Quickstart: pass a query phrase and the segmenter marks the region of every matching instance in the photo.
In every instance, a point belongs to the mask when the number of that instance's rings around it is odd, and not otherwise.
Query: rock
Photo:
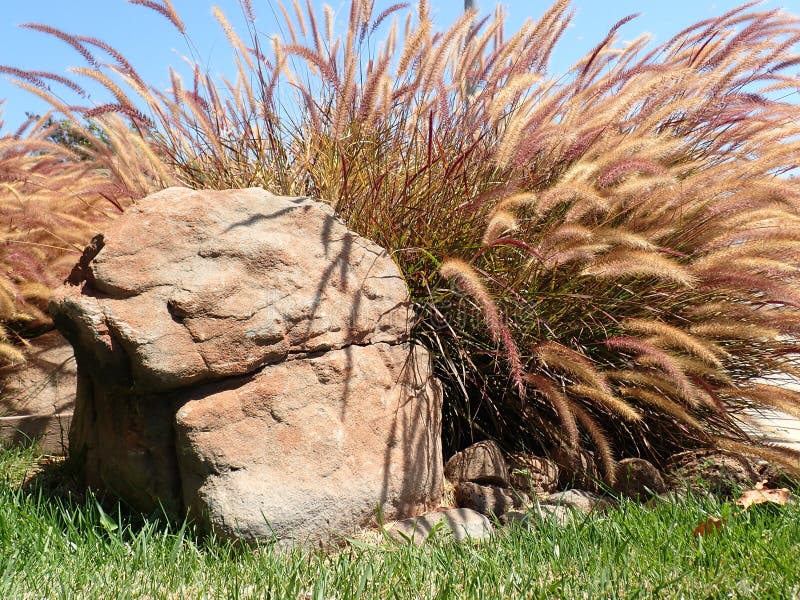
[[[552,521],[561,526],[565,526],[569,524],[573,517],[573,512],[565,505],[538,503],[526,510],[511,509],[502,517],[501,521],[507,525],[511,525],[524,526],[529,528],[542,522]]]
[[[500,517],[500,521],[503,525],[510,526],[520,526],[529,527],[534,516],[532,512],[528,510],[518,509],[511,509]]]
[[[555,462],[549,459],[525,453],[515,453],[508,456],[509,470],[509,482],[512,488],[536,494],[547,494],[556,491],[559,485],[559,467]]]
[[[327,352],[309,359],[283,361],[242,382],[206,386],[176,411],[176,445],[184,498],[190,514],[207,519],[216,535],[224,539],[256,540],[274,538],[281,542],[315,543],[328,541],[325,532],[347,535],[375,520],[378,504],[385,519],[415,515],[435,507],[442,493],[438,388],[416,383],[429,368],[427,354],[419,349],[413,356],[416,374],[410,370],[408,345],[375,344]]]
[[[415,518],[410,518],[393,523],[385,529],[388,536],[399,541],[410,541],[416,545],[421,545],[435,532],[453,536],[454,540],[458,542],[471,541],[482,541],[491,537],[494,528],[487,517],[473,510],[465,508],[457,508],[447,510],[428,513]]]
[[[568,507],[581,513],[587,514],[595,510],[604,510],[609,506],[609,502],[595,494],[584,490],[572,489],[552,494],[545,497],[541,504],[555,505]]]
[[[558,489],[576,488],[597,493],[603,490],[603,478],[591,453],[582,449],[575,451],[570,451],[564,448],[556,448],[550,454],[551,458],[557,465],[559,469],[559,476]]]
[[[71,345],[56,331],[50,331],[31,340],[31,349],[27,354],[26,365],[0,369],[0,446],[24,444],[35,441],[41,451],[47,454],[61,455],[66,452],[68,431],[72,415],[76,390],[76,366]]]
[[[800,483],[798,477],[791,474],[784,468],[778,465],[757,457],[747,456],[756,473],[759,481],[766,482],[765,487],[774,489],[783,487],[796,488]]]
[[[523,494],[492,485],[482,485],[472,482],[462,482],[455,485],[455,500],[458,507],[469,508],[488,516],[500,517],[510,509],[522,506],[530,500]]]
[[[666,485],[662,476],[658,469],[648,461],[640,458],[627,458],[619,461],[616,471],[614,490],[621,495],[640,501],[654,495],[666,493]]]
[[[532,514],[528,510],[518,509],[510,509],[500,518],[500,522],[504,525],[520,525],[527,526]]]
[[[351,344],[394,343],[407,337],[409,304],[406,285],[394,263],[380,247],[348,230],[326,205],[308,199],[275,196],[261,189],[198,192],[182,188],[169,188],[137,202],[94,244],[101,248],[85,270],[85,284],[61,287],[50,306],[66,336],[96,365],[105,367],[108,378],[121,379],[138,392],[162,392],[221,378],[246,374],[295,354],[340,349]]]
[[[553,504],[539,503],[531,509],[532,514],[538,517],[540,521],[552,521],[561,526],[567,526],[572,520],[574,515],[568,506],[561,504]]]
[[[726,497],[732,496],[743,488],[750,488],[759,480],[759,476],[747,458],[737,453],[713,449],[701,449],[682,452],[671,457],[665,465],[668,486],[679,488],[684,487],[697,492],[708,492]]]
[[[425,350],[407,343],[411,315],[406,284],[387,252],[347,229],[326,205],[304,198],[277,197],[261,189],[206,191],[170,188],[139,201],[94,239],[65,286],[56,291],[50,305],[55,323],[74,346],[78,367],[76,407],[69,438],[71,452],[82,466],[86,483],[122,498],[139,511],[162,510],[179,517],[187,513],[222,537],[251,541],[267,537],[282,543],[321,543],[371,522],[381,510],[386,519],[409,517],[437,505],[442,491],[440,428],[441,393]]]
[[[451,483],[466,482],[475,482],[508,486],[508,467],[502,452],[498,445],[493,441],[487,440],[475,444],[452,456],[445,465],[445,476]]]

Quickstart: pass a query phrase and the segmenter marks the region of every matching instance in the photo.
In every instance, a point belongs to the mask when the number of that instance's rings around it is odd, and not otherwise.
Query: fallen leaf
[[[693,534],[695,535],[706,536],[718,532],[725,524],[727,520],[725,519],[709,516],[706,520],[701,523],[694,529]]]
[[[789,500],[790,494],[788,488],[772,489],[767,489],[757,484],[755,489],[745,491],[736,502],[745,509],[755,504],[772,503],[779,505],[785,505]]]

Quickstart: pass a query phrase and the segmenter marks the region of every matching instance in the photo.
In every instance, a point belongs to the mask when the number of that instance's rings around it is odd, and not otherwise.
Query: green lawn
[[[377,546],[356,541],[333,553],[274,552],[267,546],[254,550],[233,547],[198,537],[188,528],[136,517],[117,509],[103,512],[91,498],[80,502],[66,500],[63,493],[48,493],[65,475],[58,464],[36,482],[19,485],[36,461],[32,451],[0,451],[0,598],[340,598],[790,598],[800,598],[800,506],[756,506],[743,513],[721,502],[696,498],[659,503],[650,509],[628,502],[606,514],[577,519],[568,527],[542,521],[530,530],[517,527],[503,530],[490,542],[479,545],[457,545],[441,540],[419,548],[385,542]],[[702,538],[693,535],[693,529],[710,514],[730,516],[720,533]]]

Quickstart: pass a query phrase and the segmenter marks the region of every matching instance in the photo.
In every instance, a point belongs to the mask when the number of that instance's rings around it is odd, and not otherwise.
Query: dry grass
[[[32,118],[17,132],[0,134],[0,270],[0,364],[18,364],[24,362],[29,339],[52,327],[46,308],[51,290],[67,276],[90,238],[109,219],[120,213],[131,200],[159,188],[159,176],[167,172],[150,150],[142,152],[142,138],[118,117],[111,115],[102,120],[98,129],[90,131],[75,115],[73,129],[95,143],[81,149],[54,141],[54,136],[67,125],[46,116]],[[41,89],[29,82],[20,81],[41,93]],[[158,170],[147,169],[152,163]],[[102,131],[102,141],[95,136]]]

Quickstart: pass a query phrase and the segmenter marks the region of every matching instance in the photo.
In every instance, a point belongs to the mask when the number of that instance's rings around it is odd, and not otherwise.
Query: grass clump
[[[89,239],[110,219],[121,213],[131,200],[157,190],[169,181],[166,169],[157,161],[150,161],[157,169],[149,169],[140,150],[142,136],[130,130],[122,119],[111,114],[102,120],[102,126],[83,122],[74,114],[66,112],[71,119],[54,120],[51,116],[32,116],[15,132],[5,132],[0,112],[0,266],[0,366],[21,365],[33,344],[30,340],[53,327],[46,309],[51,290],[61,284],[78,260]],[[0,71],[24,77],[19,83],[40,94],[45,86],[42,74],[36,75],[0,67]],[[133,169],[127,168],[132,159]]]
[[[649,509],[628,501],[604,514],[594,513],[562,526],[553,521],[536,522],[532,530],[518,527],[499,530],[492,540],[480,545],[456,544],[439,539],[418,548],[397,543],[368,544],[353,540],[332,553],[275,550],[267,544],[254,549],[236,547],[197,536],[189,526],[172,525],[127,514],[123,508],[102,506],[93,498],[47,497],[53,483],[65,480],[60,466],[46,474],[49,486],[35,480],[19,485],[37,461],[30,449],[0,452],[0,592],[4,598],[225,598],[531,598],[640,597],[686,598],[735,597],[791,598],[800,593],[800,573],[796,558],[800,553],[800,506],[754,507],[731,518],[718,533],[704,537],[693,536],[693,529],[711,515],[725,515],[732,508],[710,497],[663,501]]]
[[[445,444],[454,450],[477,438],[494,437],[508,447],[558,453],[577,465],[582,449],[590,449],[611,484],[619,456],[641,455],[658,463],[685,447],[716,446],[754,453],[799,472],[798,453],[759,446],[742,431],[736,415],[741,407],[768,406],[800,415],[800,394],[756,380],[767,375],[798,376],[800,184],[789,174],[800,155],[800,106],[784,101],[799,85],[789,71],[799,64],[800,19],[776,10],[756,10],[754,3],[693,25],[654,49],[645,35],[621,46],[616,34],[631,18],[623,19],[566,74],[550,74],[547,62],[573,15],[562,0],[506,38],[501,9],[491,18],[468,12],[446,31],[436,32],[425,0],[402,20],[403,3],[377,13],[372,2],[352,0],[345,35],[336,36],[333,13],[282,7],[289,36],[266,40],[258,34],[251,2],[241,1],[246,32],[242,38],[217,8],[214,13],[229,38],[238,70],[235,80],[214,79],[195,64],[190,84],[172,70],[170,91],[152,89],[114,48],[98,40],[31,23],[28,27],[59,37],[83,55],[89,67],[77,72],[104,85],[114,100],[101,106],[67,107],[30,81],[43,76],[24,72],[19,84],[46,98],[76,126],[89,117],[104,127],[125,118],[140,152],[132,158],[116,145],[141,190],[173,179],[194,188],[262,186],[275,193],[315,196],[330,203],[351,228],[388,248],[402,270],[419,313],[415,337],[433,351],[446,392]],[[166,0],[146,5],[185,33],[181,19]]]

